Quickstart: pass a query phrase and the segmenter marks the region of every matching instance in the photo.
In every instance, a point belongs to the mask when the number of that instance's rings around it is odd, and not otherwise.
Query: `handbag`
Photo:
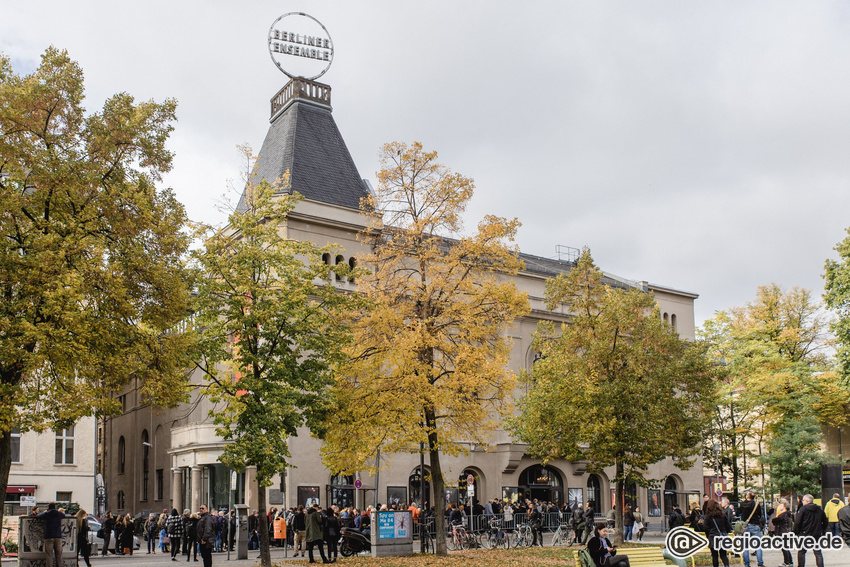
[[[103,528],[101,528],[97,530],[96,535],[97,538],[103,539],[104,533]]]
[[[638,531],[643,530],[645,526],[644,526],[643,522],[635,522],[634,527],[634,529]]]
[[[753,510],[748,518],[746,522],[741,520],[736,521],[733,527],[733,533],[737,535],[742,535],[747,526],[752,518],[759,505],[757,501],[754,504]]]

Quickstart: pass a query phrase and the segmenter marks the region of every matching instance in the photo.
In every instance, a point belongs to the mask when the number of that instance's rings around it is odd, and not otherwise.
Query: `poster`
[[[411,513],[408,511],[382,511],[378,513],[378,539],[408,539],[412,538],[411,525]]]
[[[659,490],[651,489],[647,491],[648,499],[648,504],[647,515],[650,517],[661,517],[661,491]]]
[[[575,510],[579,508],[582,508],[584,504],[583,499],[583,488],[568,488],[568,502],[572,510]]]

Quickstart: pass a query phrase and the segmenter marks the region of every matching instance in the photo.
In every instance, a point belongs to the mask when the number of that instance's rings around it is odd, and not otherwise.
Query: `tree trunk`
[[[270,543],[268,525],[268,518],[266,514],[266,492],[265,487],[260,486],[258,481],[258,508],[259,518],[258,525],[260,548],[260,553],[261,565],[264,567],[271,567],[270,550]]]
[[[425,418],[428,435],[428,447],[433,491],[436,535],[435,542],[436,555],[447,557],[446,533],[446,525],[444,493],[444,483],[440,459],[438,439],[436,428],[436,418],[432,410],[425,409]]]
[[[615,463],[615,479],[616,483],[615,496],[616,500],[615,519],[615,528],[614,545],[622,545],[624,541],[623,536],[623,515],[624,511],[623,503],[624,483],[623,479],[624,473],[624,463],[618,458]]]
[[[0,494],[3,494],[5,499],[11,465],[11,430],[4,432],[0,438]],[[6,506],[0,506],[0,525],[3,525],[3,517]]]

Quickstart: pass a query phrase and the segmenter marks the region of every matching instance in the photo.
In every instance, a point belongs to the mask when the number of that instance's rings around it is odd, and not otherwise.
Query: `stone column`
[[[196,465],[191,467],[191,508],[193,512],[197,512],[201,504],[201,467]],[[209,503],[205,503],[203,504],[209,505]]]
[[[172,503],[172,508],[177,509],[182,515],[183,507],[183,503],[182,492],[183,482],[182,469],[176,467],[171,469],[172,473],[172,488],[171,493]]]

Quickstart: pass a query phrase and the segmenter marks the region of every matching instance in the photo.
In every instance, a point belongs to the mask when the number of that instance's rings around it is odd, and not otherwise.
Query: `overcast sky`
[[[695,308],[698,325],[716,311],[751,301],[758,286],[770,282],[822,291],[823,264],[850,222],[850,2],[686,2],[674,0],[660,2],[350,1],[84,1],[63,2],[0,0],[0,50],[11,57],[17,73],[31,72],[50,43],[67,50],[86,72],[87,108],[95,111],[111,93],[126,91],[141,99],[177,98],[179,120],[170,146],[176,153],[174,171],[166,178],[194,219],[215,222],[224,219],[214,206],[239,168],[235,144],[248,142],[258,151],[268,127],[269,100],[287,81],[269,57],[266,39],[270,24],[284,12],[305,11],[324,23],[336,46],[333,65],[321,80],[333,86],[334,117],[362,176],[374,184],[380,144],[390,141],[421,141],[451,168],[475,179],[477,190],[467,216],[470,229],[485,213],[519,218],[523,224],[517,241],[524,252],[554,258],[556,245],[589,246],[600,268],[621,276],[699,293]]]

